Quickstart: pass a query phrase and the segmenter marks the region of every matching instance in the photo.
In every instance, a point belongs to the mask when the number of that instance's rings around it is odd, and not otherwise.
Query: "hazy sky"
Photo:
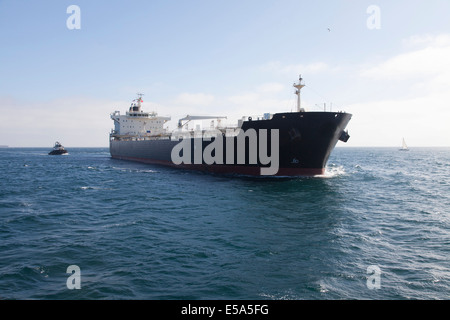
[[[292,85],[301,73],[307,86],[302,90],[302,103],[309,110],[322,110],[325,102],[327,110],[352,112],[353,117],[348,127],[351,137],[347,146],[400,146],[402,137],[412,146],[450,146],[450,0],[371,1],[229,0],[91,1],[22,1],[0,0],[0,144],[15,147],[51,147],[57,139],[67,147],[108,147],[108,135],[113,125],[108,115],[117,109],[124,113],[137,92],[144,92],[144,109],[172,116],[173,125],[184,115],[224,115],[233,123],[242,116],[295,110],[296,99]],[[67,10],[70,5],[78,5],[81,14]]]

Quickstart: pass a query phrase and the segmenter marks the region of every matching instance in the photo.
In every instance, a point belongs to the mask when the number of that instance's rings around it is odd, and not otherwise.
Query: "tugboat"
[[[61,155],[66,154],[69,152],[61,145],[62,144],[57,141],[54,146],[52,151],[48,153],[50,154],[48,155]]]

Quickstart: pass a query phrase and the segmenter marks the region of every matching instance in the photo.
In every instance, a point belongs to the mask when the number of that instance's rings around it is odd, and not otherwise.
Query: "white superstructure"
[[[134,100],[125,115],[121,115],[119,110],[111,114],[111,118],[114,122],[114,128],[111,133],[111,136],[123,139],[147,139],[153,137],[161,137],[169,133],[167,131],[164,127],[164,124],[172,118],[168,117],[164,117],[158,116],[156,112],[144,112],[141,107],[142,99],[142,94],[138,94],[138,98]]]

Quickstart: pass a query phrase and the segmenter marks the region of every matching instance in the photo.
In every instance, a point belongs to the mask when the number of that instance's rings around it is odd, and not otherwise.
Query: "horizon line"
[[[368,145],[351,146],[343,145],[336,145],[335,148],[400,148],[397,146],[388,146],[372,145],[374,146]],[[0,145],[0,149],[4,149],[25,148],[49,148],[51,149],[53,147],[43,146],[18,146]],[[450,148],[450,145],[437,145],[433,146],[408,146],[409,149],[414,148]],[[109,146],[65,146],[65,148],[109,148]]]

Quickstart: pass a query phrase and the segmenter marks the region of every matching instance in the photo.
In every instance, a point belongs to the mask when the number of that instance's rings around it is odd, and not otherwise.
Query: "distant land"
[[[8,146],[6,145],[0,145],[0,148],[8,148]]]

